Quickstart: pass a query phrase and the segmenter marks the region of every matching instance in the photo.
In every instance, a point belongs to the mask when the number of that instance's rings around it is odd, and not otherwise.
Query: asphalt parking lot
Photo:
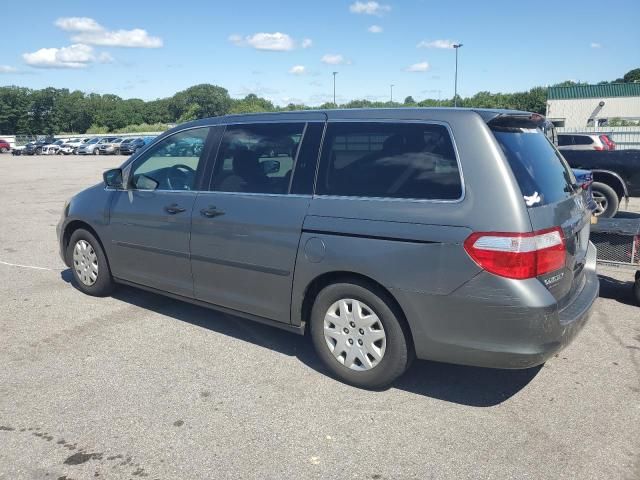
[[[101,171],[120,164],[124,157],[16,157],[0,155],[4,181],[0,194],[2,209],[0,237],[0,479],[50,479],[127,478],[176,479],[272,478],[425,479],[431,478],[640,479],[640,307],[633,305],[630,272],[602,271],[602,292],[590,321],[574,343],[542,367],[523,371],[502,371],[419,362],[393,387],[383,392],[369,392],[346,386],[326,376],[306,338],[123,286],[112,297],[101,299],[84,296],[70,284],[71,275],[58,257],[55,228],[66,198],[101,179]],[[640,199],[632,199],[629,209],[640,213]]]

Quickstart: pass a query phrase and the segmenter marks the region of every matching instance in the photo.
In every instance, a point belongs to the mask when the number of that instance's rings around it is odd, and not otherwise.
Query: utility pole
[[[336,75],[339,73],[335,71],[333,73],[333,100],[334,106],[338,107],[337,106],[336,99]]]
[[[458,66],[458,49],[462,47],[464,45],[461,43],[457,43],[459,44],[454,44],[453,47],[455,50],[455,70],[454,91],[454,107],[457,107],[457,88]]]
[[[390,84],[390,102],[393,103],[393,90],[394,84]]]

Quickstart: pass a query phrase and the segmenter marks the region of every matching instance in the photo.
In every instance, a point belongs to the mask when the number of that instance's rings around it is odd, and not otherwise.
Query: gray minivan
[[[414,358],[499,368],[525,368],[540,364],[570,342],[586,322],[600,287],[595,270],[596,250],[589,241],[590,217],[583,192],[561,155],[539,128],[546,120],[540,115],[513,110],[403,109],[309,111],[228,116],[195,121],[170,130],[134,154],[120,168],[106,171],[102,182],[70,198],[58,227],[61,258],[71,269],[78,288],[89,295],[108,295],[116,283],[131,285],[300,333],[309,332],[319,357],[334,375],[346,382],[366,388],[383,388],[403,373]]]

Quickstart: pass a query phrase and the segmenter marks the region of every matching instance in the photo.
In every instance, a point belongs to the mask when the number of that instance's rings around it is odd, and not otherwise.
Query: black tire
[[[323,288],[316,297],[312,310],[310,331],[313,344],[318,355],[324,364],[336,378],[353,386],[370,389],[380,389],[388,386],[405,372],[413,360],[413,349],[410,343],[410,336],[402,315],[397,309],[389,296],[383,291],[367,283],[353,280],[348,283],[336,283]],[[341,299],[353,299],[362,302],[372,309],[378,317],[386,335],[386,350],[380,362],[368,370],[360,371],[351,369],[336,359],[329,349],[324,336],[324,318],[331,305]]]
[[[633,292],[636,303],[640,306],[640,271],[637,271],[635,281],[633,287]]]
[[[98,148],[95,148],[93,151],[94,155],[100,155],[100,152]]]
[[[79,148],[75,147],[72,152],[73,155],[77,155],[78,153],[78,149]]]
[[[41,155],[42,153],[42,148],[38,148],[35,150],[35,154],[37,155]]]
[[[9,151],[6,147],[2,147],[1,149],[0,147],[0,153],[5,153]]]
[[[600,203],[599,198],[601,199],[604,208],[601,212],[595,211],[594,215],[604,218],[611,218],[617,214],[619,206],[619,199],[617,193],[609,185],[599,182],[594,182],[592,185],[593,196],[596,203]]]
[[[115,286],[106,256],[99,241],[88,231],[83,229],[77,229],[72,233],[66,253],[68,263],[71,267],[75,286],[84,293],[92,296],[101,297],[110,295]],[[88,285],[82,282],[75,268],[73,256],[74,249],[77,243],[82,240],[86,241],[91,247],[95,253],[98,266],[98,273],[96,281],[92,285]]]

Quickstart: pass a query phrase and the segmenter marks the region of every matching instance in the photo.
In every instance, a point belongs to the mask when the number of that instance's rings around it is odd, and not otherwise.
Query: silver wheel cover
[[[353,299],[341,299],[331,305],[324,317],[324,335],[327,347],[339,363],[353,370],[360,371],[370,370],[380,363],[386,350],[386,336],[384,328],[379,318],[372,308],[360,301]]]
[[[79,280],[86,286],[92,286],[97,281],[98,275],[98,262],[96,253],[92,246],[85,240],[80,240],[74,245],[73,256],[73,267]]]

